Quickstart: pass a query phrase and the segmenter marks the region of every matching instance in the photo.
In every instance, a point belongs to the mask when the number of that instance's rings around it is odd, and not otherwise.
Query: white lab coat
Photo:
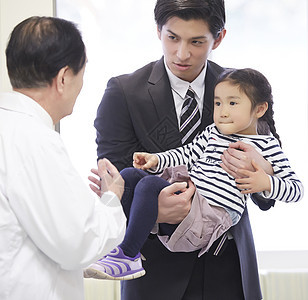
[[[84,299],[82,269],[110,251],[123,240],[126,220],[119,200],[113,192],[107,192],[100,199],[87,187],[72,165],[59,134],[53,130],[52,119],[42,107],[30,98],[17,92],[0,94],[0,299],[5,300],[71,300]]]

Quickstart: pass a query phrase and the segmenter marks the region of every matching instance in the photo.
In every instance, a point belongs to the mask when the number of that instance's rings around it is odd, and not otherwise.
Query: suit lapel
[[[150,75],[148,80],[149,86],[149,93],[152,99],[155,108],[155,112],[157,116],[157,123],[154,127],[151,133],[155,135],[155,139],[159,141],[159,144],[163,145],[164,150],[177,147],[181,145],[180,140],[180,135],[178,126],[178,122],[175,109],[172,93],[168,76],[165,69],[163,58],[156,62]]]
[[[213,123],[213,118],[214,100],[213,102],[214,96],[214,89],[216,80],[219,74],[223,69],[219,66],[217,64],[215,69],[215,64],[210,61],[208,61],[206,74],[205,79],[205,89],[203,107],[202,117],[202,121],[200,127],[200,131],[201,131],[206,127],[212,123]]]
[[[178,126],[178,122],[174,105],[174,101],[170,101],[173,97],[168,76],[164,64],[163,58],[162,58],[154,64],[153,68],[148,80],[149,86],[149,93],[152,99],[154,109],[157,116],[157,123],[151,130],[149,137],[153,140],[155,140],[157,145],[161,145],[161,151],[181,146],[181,139]],[[204,100],[201,124],[198,131],[201,132],[207,126],[213,122],[213,99],[214,87],[217,76],[222,70],[222,68],[212,62],[208,61],[207,69],[205,79],[205,87]]]
[[[157,112],[158,116],[163,116],[168,110],[168,114],[172,115],[172,117],[176,118],[175,108],[174,106],[174,102],[168,99],[173,99],[172,93],[168,76],[165,69],[163,58],[157,62],[154,66],[149,78],[148,83],[149,81],[149,92],[152,98],[155,108]]]

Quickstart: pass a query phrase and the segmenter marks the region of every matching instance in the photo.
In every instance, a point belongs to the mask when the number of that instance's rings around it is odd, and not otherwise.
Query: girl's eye
[[[215,102],[215,106],[220,106],[220,102]]]
[[[230,103],[231,107],[232,106],[236,105],[236,102],[232,101]]]

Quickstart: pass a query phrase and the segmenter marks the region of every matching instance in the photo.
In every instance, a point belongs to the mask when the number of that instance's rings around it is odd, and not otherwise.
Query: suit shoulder
[[[216,76],[217,76],[222,73],[225,69],[226,68],[224,68],[212,61],[208,60],[208,66],[214,74]]]
[[[119,81],[123,82],[127,82],[132,84],[140,80],[148,79],[152,71],[154,66],[157,62],[158,61],[154,61],[138,69],[131,73],[120,75],[116,77]]]

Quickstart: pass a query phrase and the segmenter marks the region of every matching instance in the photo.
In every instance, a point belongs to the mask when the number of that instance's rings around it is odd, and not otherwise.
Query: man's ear
[[[161,39],[161,28],[160,30],[158,24],[157,27],[157,34],[160,41]]]
[[[212,49],[214,50],[215,49],[218,47],[224,38],[226,34],[226,29],[224,28],[220,33],[217,39],[215,39],[214,44]]]
[[[66,66],[62,68],[61,68],[58,73],[55,79],[55,82],[57,90],[60,94],[63,94],[64,90],[64,88],[66,81],[67,72],[69,68],[70,67]]]
[[[256,116],[257,118],[261,118],[266,112],[268,108],[268,103],[266,102],[263,103],[258,105],[256,109]]]

